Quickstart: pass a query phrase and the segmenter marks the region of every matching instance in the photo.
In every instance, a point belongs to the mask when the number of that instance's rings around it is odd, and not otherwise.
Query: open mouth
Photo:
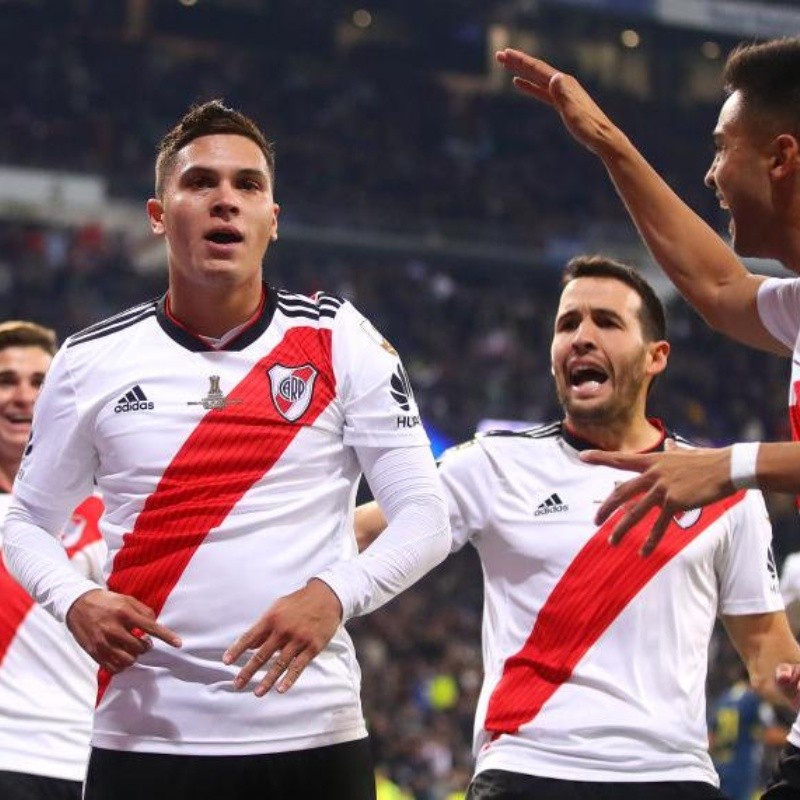
[[[242,242],[244,238],[242,234],[234,230],[214,230],[205,235],[206,240],[219,245],[228,245]]]
[[[569,381],[571,386],[582,389],[595,390],[608,381],[608,374],[599,367],[591,366],[580,366],[571,370],[569,374]]]

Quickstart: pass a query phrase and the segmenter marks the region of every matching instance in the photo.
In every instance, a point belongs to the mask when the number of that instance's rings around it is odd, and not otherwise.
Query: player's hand
[[[560,72],[548,63],[517,50],[507,48],[496,53],[496,59],[506,70],[514,75],[513,84],[522,93],[532,96],[556,109],[568,130],[576,140],[593,152],[601,154],[617,140],[625,137],[599,107],[573,76]]]
[[[661,512],[640,551],[643,556],[651,553],[663,536],[674,515],[681,511],[700,507],[728,496],[736,491],[730,479],[730,449],[678,449],[672,448],[663,452],[640,454],[587,450],[579,455],[586,462],[642,473],[640,475],[617,486],[596,512],[595,523],[601,525],[618,508],[625,506],[625,511],[615,526],[610,539],[610,544],[615,544],[654,507],[659,507]]]
[[[230,647],[223,656],[223,663],[231,665],[247,650],[256,650],[234,679],[234,687],[239,690],[247,686],[257,671],[266,665],[266,672],[254,689],[254,694],[259,697],[264,696],[283,674],[283,679],[277,687],[278,692],[284,693],[294,684],[307,665],[328,643],[341,623],[343,611],[339,598],[325,582],[313,578],[305,587],[276,601],[259,620]]]
[[[177,634],[157,622],[154,611],[135,598],[102,589],[96,589],[81,595],[71,606],[66,616],[66,625],[82,648],[102,667],[114,675],[132,665],[139,656],[151,649],[152,645],[151,637],[155,637],[174,647],[181,647],[181,641]]]
[[[787,699],[795,711],[800,710],[800,665],[796,664],[779,664],[776,669],[775,674],[775,680],[778,687],[781,692]]]

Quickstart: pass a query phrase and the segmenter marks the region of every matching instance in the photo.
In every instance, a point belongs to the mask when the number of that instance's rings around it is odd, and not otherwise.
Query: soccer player
[[[96,692],[96,666],[76,643],[65,627],[37,605],[8,572],[0,557],[0,796],[5,800],[79,800],[88,757],[92,714]],[[33,406],[57,347],[54,332],[31,322],[13,321],[0,324],[0,519],[4,518],[11,496],[10,491],[30,433]],[[72,566],[81,574],[100,583],[105,550],[97,525],[103,502],[93,495],[77,506],[60,539]]]
[[[800,415],[795,388],[800,377],[800,280],[768,278],[750,273],[726,244],[669,187],[573,77],[519,51],[508,49],[496,53],[499,63],[514,76],[515,87],[555,108],[573,138],[600,157],[650,252],[682,294],[714,328],[750,346],[794,358],[789,403],[794,439],[800,439]],[[731,216],[730,230],[736,254],[778,259],[790,270],[800,272],[800,37],[738,47],[727,60],[723,77],[727,92],[713,136],[716,153],[704,180]],[[616,540],[654,506],[662,510],[643,549],[649,553],[661,537],[674,513],[720,499],[745,486],[800,494],[800,443],[739,443],[732,447],[642,455],[591,454],[587,457],[643,473],[616,488],[598,512],[598,521],[606,520],[614,509],[640,495],[627,509],[614,531]]]
[[[666,369],[668,354],[663,307],[652,289],[635,270],[602,257],[581,257],[568,265],[555,321],[551,350],[552,372],[564,419],[521,433],[491,433],[445,453],[440,468],[456,548],[471,541],[480,555],[484,577],[483,655],[485,676],[475,722],[476,773],[467,796],[472,800],[657,800],[723,797],[709,756],[704,691],[710,638],[718,612],[757,689],[777,698],[773,675],[775,664],[800,656],[784,615],[771,553],[771,531],[761,494],[747,490],[676,517],[662,546],[646,559],[637,552],[658,512],[648,513],[616,548],[607,541],[613,520],[597,527],[593,520],[598,503],[631,472],[581,461],[580,455],[587,447],[628,452],[660,452],[671,433],[661,421],[646,416],[646,399],[654,380]],[[360,544],[369,552],[384,523],[375,502],[357,510],[356,527]]]
[[[741,46],[729,55],[723,74],[727,95],[713,133],[715,156],[704,180],[729,214],[733,251],[678,197],[573,77],[521,52],[508,49],[497,53],[498,62],[513,75],[516,88],[555,108],[572,137],[600,157],[652,255],[680,291],[713,328],[753,347],[793,358],[788,401],[793,443],[738,443],[730,447],[647,454],[591,453],[588,459],[642,473],[617,487],[598,510],[597,522],[605,521],[620,505],[625,507],[612,534],[616,542],[654,507],[661,511],[642,550],[651,553],[677,511],[706,504],[749,486],[800,495],[800,278],[770,278],[750,273],[735,255],[778,259],[790,271],[800,272],[800,36]],[[800,720],[791,731],[782,762],[783,781],[767,795],[793,791],[800,799]],[[796,687],[800,681],[800,668],[781,667],[781,679]]]
[[[377,608],[446,556],[451,539],[436,470],[406,374],[396,352],[349,302],[328,294],[303,297],[262,283],[262,259],[278,232],[278,206],[274,199],[274,152],[261,130],[244,115],[213,100],[190,110],[162,140],[156,163],[155,197],[146,204],[151,227],[166,243],[169,291],[159,300],[146,302],[70,337],[57,355],[34,414],[32,442],[15,483],[6,536],[10,568],[36,599],[61,620],[102,667],[85,800],[149,800],[161,791],[172,800],[311,797],[350,800],[375,797],[374,775],[359,695],[360,672],[343,621]],[[53,536],[71,503],[95,481],[105,500],[103,529],[111,554],[106,591],[73,576]],[[358,556],[352,526],[353,500],[362,469],[389,516],[390,525],[375,551]]]

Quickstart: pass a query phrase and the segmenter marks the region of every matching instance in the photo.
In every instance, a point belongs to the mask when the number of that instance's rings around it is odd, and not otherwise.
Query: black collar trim
[[[213,348],[204,340],[174,322],[166,312],[166,294],[159,299],[156,308],[156,318],[163,331],[179,345],[193,352],[236,351],[241,351],[258,339],[264,332],[272,321],[277,305],[277,291],[265,283],[264,287],[265,299],[261,312],[257,318],[222,348]]]
[[[602,449],[595,444],[578,436],[569,429],[565,422],[561,422],[561,435],[565,442],[578,451],[582,451],[592,449]],[[661,432],[661,437],[658,443],[654,446],[643,451],[644,453],[653,452],[662,452],[665,448],[665,442],[668,438],[672,439],[676,438],[674,433],[669,430],[659,418],[648,418],[648,421]]]

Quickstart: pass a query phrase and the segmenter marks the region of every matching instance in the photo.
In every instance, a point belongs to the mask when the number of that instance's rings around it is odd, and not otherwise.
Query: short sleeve
[[[408,375],[397,352],[372,324],[349,303],[344,303],[334,321],[332,340],[332,357],[338,395],[344,411],[343,441],[347,446],[396,447],[428,445],[429,441],[422,425],[418,408]]]
[[[793,351],[800,332],[800,279],[788,278],[767,278],[759,287],[757,298],[757,308],[762,323],[769,333],[788,348]]]
[[[800,601],[800,553],[793,553],[788,556],[784,562],[780,582],[780,590],[785,604],[788,606],[790,603]]]
[[[491,505],[485,501],[486,492],[491,492],[491,476],[486,473],[487,459],[477,439],[447,450],[440,461],[439,473],[444,490],[453,538],[452,551],[457,551],[487,527],[486,510]]]
[[[717,557],[716,566],[720,583],[720,612],[725,615],[741,615],[770,612],[782,610],[784,606],[779,589],[777,572],[771,544],[772,538],[772,529],[762,495],[757,491],[748,491],[730,510],[730,528]]]

